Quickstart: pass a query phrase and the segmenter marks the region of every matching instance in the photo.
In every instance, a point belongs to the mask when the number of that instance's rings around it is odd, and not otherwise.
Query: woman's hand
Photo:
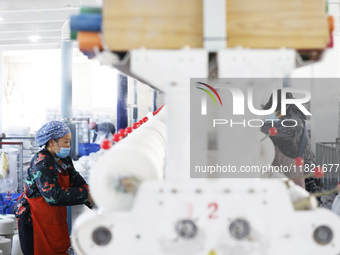
[[[94,202],[90,194],[90,192],[88,192],[88,196],[87,201],[88,202],[90,207],[92,207],[94,204]]]

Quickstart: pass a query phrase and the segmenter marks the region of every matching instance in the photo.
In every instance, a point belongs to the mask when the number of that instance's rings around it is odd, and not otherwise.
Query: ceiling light
[[[4,20],[3,19],[0,15],[0,22]]]
[[[31,35],[27,37],[29,38],[27,39],[29,39],[33,42],[36,42],[41,39],[41,36],[37,35]]]

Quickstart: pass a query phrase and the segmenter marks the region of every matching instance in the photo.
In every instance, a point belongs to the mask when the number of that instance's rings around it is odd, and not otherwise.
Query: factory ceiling
[[[100,5],[100,0],[44,0],[0,0],[0,51],[6,50],[37,49],[53,49],[60,48],[61,36],[61,30],[64,23],[72,14],[78,13],[81,6],[96,6]]]

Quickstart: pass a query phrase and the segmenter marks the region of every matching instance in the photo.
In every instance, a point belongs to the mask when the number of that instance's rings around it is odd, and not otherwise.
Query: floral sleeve
[[[74,167],[73,163],[71,161],[70,164],[69,170],[70,180],[70,186],[73,187],[85,188],[87,191],[89,190],[88,185],[84,179]]]
[[[86,202],[88,196],[88,192],[86,188],[76,187],[71,186],[67,188],[61,187],[58,182],[58,169],[53,159],[49,157],[45,154],[41,153],[36,159],[32,168],[32,176],[41,195],[42,195],[49,205],[56,206],[68,206],[82,204]],[[70,175],[70,180],[72,179]]]

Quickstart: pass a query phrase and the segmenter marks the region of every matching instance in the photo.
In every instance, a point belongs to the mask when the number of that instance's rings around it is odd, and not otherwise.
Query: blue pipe
[[[66,40],[62,40],[61,45],[61,120],[67,124],[71,124],[72,120],[72,60],[73,42]],[[72,230],[72,210],[69,205],[67,208],[67,219],[69,234],[71,234]],[[71,138],[75,140],[75,137]]]
[[[61,120],[66,123],[71,123],[72,119],[72,55],[73,45],[72,41],[62,41],[61,46]]]
[[[128,92],[127,85],[127,77],[121,74],[118,74],[117,91],[117,131],[120,129],[124,129],[127,127],[128,123],[127,101],[127,90]]]
[[[138,117],[138,113],[137,98],[137,82],[138,81],[134,80],[134,98],[133,113],[133,123],[137,122]]]
[[[157,91],[155,90],[153,90],[153,111],[156,111],[157,109]]]

